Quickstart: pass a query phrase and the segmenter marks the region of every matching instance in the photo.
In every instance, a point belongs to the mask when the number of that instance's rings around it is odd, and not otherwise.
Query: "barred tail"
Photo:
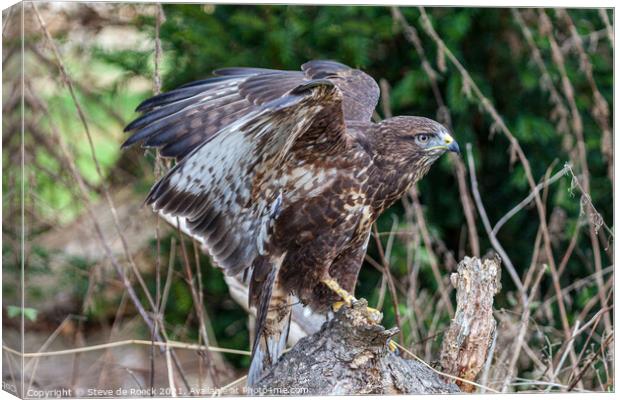
[[[267,258],[260,257],[255,264],[250,287],[250,305],[256,307],[256,329],[252,350],[251,363],[248,374],[247,386],[251,388],[256,384],[275,363],[283,352],[286,346],[291,322],[291,297],[278,285],[277,272],[279,268],[279,262],[273,263],[269,262]]]

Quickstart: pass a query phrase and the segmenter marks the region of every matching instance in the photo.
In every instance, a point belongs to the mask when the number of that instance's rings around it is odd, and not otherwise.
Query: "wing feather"
[[[139,112],[144,112],[154,108],[164,106],[173,102],[193,97],[201,93],[205,93],[207,90],[223,86],[229,81],[236,77],[230,76],[223,76],[221,77],[215,77],[199,81],[192,82],[172,90],[152,97],[140,103],[136,109]]]
[[[142,141],[145,147],[163,147],[163,156],[174,157],[179,161],[189,154],[197,147],[210,140],[223,128],[241,117],[249,115],[268,103],[282,98],[293,89],[309,82],[326,79],[335,84],[342,94],[342,110],[345,121],[370,121],[379,98],[379,87],[371,77],[361,71],[333,61],[315,60],[304,64],[301,71],[285,71],[256,68],[228,68],[215,71],[216,77],[190,83],[168,92],[153,97],[142,102],[136,110],[144,113],[124,129],[135,133],[124,142],[123,147],[127,147]]]
[[[339,140],[345,133],[345,121],[370,120],[379,96],[377,83],[363,72],[333,61],[312,61],[303,65],[301,71],[283,71],[255,68],[229,68],[216,71],[218,76],[191,83],[144,101],[136,108],[144,114],[127,126],[126,130],[134,131],[122,147],[142,142],[144,147],[159,147],[163,156],[177,158],[177,164],[153,187],[145,201],[167,218],[174,220],[178,217],[181,224],[192,232],[211,253],[217,263],[231,274],[235,274],[250,266],[269,238],[270,207],[276,199],[278,179],[274,174],[283,173],[280,168],[296,142],[302,144],[305,132],[310,145],[315,140]],[[309,149],[313,146],[298,146]]]
[[[156,211],[181,218],[191,232],[201,238],[217,264],[221,266],[230,274],[236,274],[249,267],[258,253],[258,240],[266,240],[266,236],[260,234],[262,227],[269,225],[271,206],[276,199],[277,190],[266,186],[275,184],[275,175],[266,183],[259,178],[278,172],[294,143],[303,139],[306,132],[310,131],[315,122],[330,116],[330,120],[341,120],[340,128],[323,134],[337,141],[345,133],[341,109],[342,94],[330,81],[320,80],[307,82],[285,95],[265,104],[220,130],[211,140],[197,147],[179,162],[153,188],[146,200]]]
[[[342,105],[343,109],[344,117],[346,121],[370,121],[379,99],[380,91],[379,87],[375,80],[361,70],[353,69],[343,64],[334,61],[324,60],[313,60],[302,65],[302,69],[309,78],[314,79],[326,78],[332,81],[340,89],[343,94],[343,101]]]

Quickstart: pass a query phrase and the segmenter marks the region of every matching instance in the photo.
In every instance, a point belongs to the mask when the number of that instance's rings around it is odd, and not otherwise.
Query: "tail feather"
[[[251,363],[249,370],[247,383],[249,388],[255,386],[270,368],[274,365],[285,349],[288,338],[291,320],[290,306],[286,316],[276,327],[274,324],[271,334],[262,333],[259,337],[253,348]]]
[[[252,388],[278,359],[286,347],[291,321],[291,314],[290,295],[278,285],[277,274],[280,260],[273,262],[268,261],[267,257],[263,257],[255,264],[250,287],[250,305],[256,307],[256,320],[255,335],[252,348],[251,364],[249,368],[247,386]]]

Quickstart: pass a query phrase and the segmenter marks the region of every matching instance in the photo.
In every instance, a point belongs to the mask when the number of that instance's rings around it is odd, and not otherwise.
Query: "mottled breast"
[[[369,202],[363,189],[363,180],[359,179],[360,171],[363,176],[364,164],[353,164],[350,160],[340,163],[333,160],[329,162],[295,164],[288,169],[282,189],[283,194],[281,208],[274,227],[273,236],[280,246],[299,245],[310,242],[321,235],[337,234],[343,231],[349,231],[358,222],[361,211]]]

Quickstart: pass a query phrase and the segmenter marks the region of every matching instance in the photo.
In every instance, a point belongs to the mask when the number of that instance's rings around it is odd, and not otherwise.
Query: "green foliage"
[[[12,306],[10,305],[6,307],[7,313],[8,318],[15,318],[19,317],[23,314],[26,319],[30,321],[36,321],[38,313],[37,309],[25,307],[23,308],[16,306]]]

